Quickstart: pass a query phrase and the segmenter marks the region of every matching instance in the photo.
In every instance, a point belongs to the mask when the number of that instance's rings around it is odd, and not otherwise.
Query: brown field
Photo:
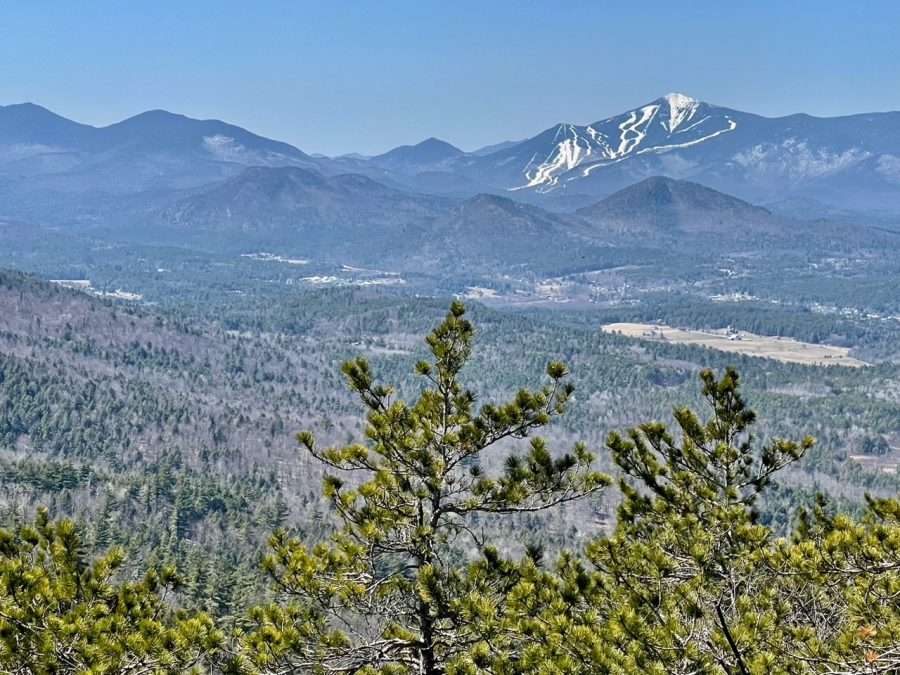
[[[604,332],[615,333],[630,337],[680,344],[704,346],[727,352],[739,353],[751,356],[775,359],[783,362],[813,365],[860,367],[870,365],[865,362],[849,356],[849,348],[826,345],[807,343],[788,338],[757,335],[742,331],[711,330],[707,331],[681,329],[659,324],[625,323],[614,323],[601,326]]]

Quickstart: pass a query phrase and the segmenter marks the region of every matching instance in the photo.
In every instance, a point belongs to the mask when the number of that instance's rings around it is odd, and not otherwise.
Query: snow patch
[[[246,258],[258,261],[283,263],[291,265],[307,265],[310,261],[306,259],[290,258],[267,252],[260,252],[258,253],[251,253],[241,254],[241,258]]]
[[[638,146],[647,135],[646,128],[659,109],[659,105],[650,105],[642,108],[638,111],[632,111],[626,121],[622,122],[619,126],[621,133],[617,156],[622,156],[626,155]]]
[[[202,142],[203,148],[217,159],[221,161],[231,162],[248,165],[259,165],[263,166],[282,165],[286,162],[290,163],[294,159],[278,152],[254,150],[245,146],[233,138],[222,134],[203,137]]]
[[[545,184],[555,185],[558,181],[556,174],[570,170],[578,166],[585,157],[591,155],[592,151],[591,143],[579,135],[574,125],[566,125],[565,133],[568,137],[558,143],[545,160],[531,174],[526,170],[525,174],[528,181],[527,188]],[[559,128],[553,140],[558,140],[563,129]]]
[[[348,286],[391,286],[406,285],[406,280],[398,276],[392,276],[360,279],[356,279],[341,277],[334,275],[315,275],[303,277],[299,280],[311,285],[332,285],[345,287]]]
[[[685,148],[693,146],[709,140],[725,133],[733,131],[737,128],[737,123],[726,116],[727,128],[721,129],[717,131],[693,140],[681,143],[659,145],[647,147],[636,151],[633,155],[639,155],[647,153],[664,153],[676,149]],[[594,164],[585,168],[582,175],[586,178],[595,169],[615,163],[625,158],[623,157],[614,162],[600,163]]]
[[[4,146],[0,146],[0,157],[5,161],[12,161],[32,157],[37,155],[63,153],[68,151],[61,147],[39,144],[19,143]]]
[[[344,264],[341,264],[342,271],[349,272],[378,275],[389,276],[399,276],[399,272],[393,272],[381,270],[357,267]]]
[[[331,275],[317,275],[313,276],[303,277],[301,280],[310,284],[316,285],[331,284],[338,283],[342,281],[339,277]]]
[[[870,157],[872,153],[859,148],[852,148],[839,152],[823,148],[810,148],[807,141],[792,137],[778,143],[769,143],[759,144],[747,150],[735,154],[732,159],[738,164],[754,173],[783,176],[793,180],[814,178],[832,174],[850,167]]]
[[[690,120],[694,115],[699,107],[698,101],[686,95],[678,93],[670,93],[664,97],[669,109],[669,120],[662,125],[667,129],[669,133],[673,133],[685,122]]]
[[[689,147],[696,145],[725,133],[735,130],[738,124],[726,116],[728,127],[694,140],[682,143],[661,145],[651,147],[640,150],[637,154],[642,154],[646,152],[661,152],[673,149]]]
[[[236,142],[234,138],[224,135],[218,134],[213,136],[207,136],[203,137],[203,144],[205,149],[217,157],[228,160],[244,154],[245,150],[244,146]]]
[[[499,297],[497,290],[492,288],[475,286],[468,286],[463,297],[467,299],[482,299],[495,298]]]
[[[144,298],[142,294],[127,291],[120,289],[113,291],[105,291],[96,289],[92,284],[91,280],[85,279],[53,279],[50,283],[74,290],[81,291],[93,296],[97,297],[129,301],[134,302],[140,301]]]
[[[876,171],[887,179],[894,182],[900,183],[900,157],[888,154],[884,154],[879,157],[876,168]]]

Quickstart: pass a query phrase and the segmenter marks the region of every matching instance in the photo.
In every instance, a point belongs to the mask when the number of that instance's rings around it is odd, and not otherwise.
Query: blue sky
[[[793,1],[789,2],[547,2],[370,0],[366,2],[241,2],[193,0],[184,2],[10,0],[0,6],[0,103],[33,101],[79,121],[101,126],[150,108],[163,108],[197,117],[216,117],[294,144],[310,153],[375,152],[435,135],[467,149],[498,141],[527,137],[559,121],[592,122],[675,90],[738,109],[773,115],[802,111],[821,116],[900,108],[900,2]]]

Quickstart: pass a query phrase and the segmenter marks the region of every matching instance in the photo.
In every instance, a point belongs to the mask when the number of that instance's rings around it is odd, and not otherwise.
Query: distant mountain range
[[[375,156],[313,157],[292,146],[217,120],[196,120],[157,109],[102,128],[76,123],[31,103],[0,107],[0,177],[7,186],[27,178],[30,184],[17,186],[27,192],[43,191],[113,193],[188,187],[231,177],[247,166],[299,166],[326,174],[359,173],[395,187],[467,197],[484,191],[570,209],[656,174],[694,181],[760,204],[801,198],[817,200],[830,208],[860,210],[900,210],[900,112],[872,113],[820,119],[802,113],[774,119],[702,102],[682,94],[669,94],[632,110],[589,124],[560,123],[522,141],[505,141],[468,153],[436,137]]]
[[[469,153],[435,137],[378,155],[312,156],[297,148],[217,120],[197,120],[157,109],[103,128],[76,123],[31,103],[0,107],[0,217],[9,222],[32,223],[64,230],[237,251],[258,244],[290,246],[294,252],[355,262],[392,259],[402,266],[440,266],[453,257],[486,266],[516,266],[541,258],[546,269],[603,256],[612,245],[681,245],[703,236],[715,243],[747,241],[755,236],[784,242],[807,230],[799,221],[892,223],[900,210],[900,113],[874,113],[827,119],[798,115],[772,119],[705,103],[681,94],[671,94],[619,115],[586,125],[559,124],[523,141],[504,141]]]
[[[169,206],[154,211],[152,225],[138,228],[148,241],[184,242],[206,248],[245,250],[249,245],[288,248],[321,260],[357,264],[389,264],[398,269],[436,269],[454,259],[456,267],[524,265],[547,254],[552,247],[572,252],[580,242],[569,218],[496,195],[482,194],[460,201],[390,188],[359,174],[326,175],[296,167],[251,167],[234,177],[209,187],[192,190]]]
[[[383,154],[373,157],[368,160],[371,164],[387,170],[395,170],[405,173],[416,174],[422,171],[434,170],[452,165],[453,161],[466,155],[462,150],[446,142],[436,138],[430,138],[415,145],[398,147]]]
[[[0,107],[0,175],[8,185],[29,192],[43,189],[65,193],[93,192],[116,194],[199,185],[224,178],[237,171],[236,167],[293,165],[313,168],[319,166],[313,159],[293,146],[258,136],[238,127],[214,120],[197,120],[159,110],[146,112],[107,127],[97,128],[70,121],[36,105],[22,104]]]
[[[63,153],[86,159],[92,156],[129,154],[134,155],[181,156],[188,155],[204,159],[247,164],[279,165],[297,162],[311,163],[310,157],[291,145],[256,135],[239,127],[216,120],[198,120],[160,110],[147,111],[106,127],[94,127],[71,121],[37,105],[27,103],[0,107],[0,145],[3,149],[2,161],[4,165],[26,158]]]
[[[179,244],[209,250],[240,252],[254,247],[282,251],[333,263],[388,267],[396,270],[457,275],[477,271],[530,270],[550,274],[598,265],[614,256],[617,248],[666,248],[666,252],[707,253],[762,246],[788,249],[831,231],[823,225],[797,222],[699,184],[655,176],[617,192],[573,214],[556,213],[499,195],[483,193],[461,200],[395,189],[358,174],[327,175],[296,167],[252,167],[223,182],[185,192],[175,203],[154,210],[151,216],[123,235],[149,243]]]
[[[702,102],[681,94],[671,94],[624,113],[587,125],[559,123],[531,138],[482,154],[465,154],[431,167],[529,200],[551,195],[557,205],[565,194],[575,200],[606,195],[646,177],[658,175],[687,179],[757,202],[772,202],[794,197],[812,198],[840,208],[900,210],[900,112],[862,114],[835,118],[817,118],[802,114],[778,118],[767,118]]]
[[[143,238],[152,241],[188,242],[201,248],[244,250],[251,245],[302,247],[304,255],[326,256],[346,262],[369,262],[385,258],[398,241],[419,240],[419,234],[445,213],[450,205],[440,198],[391,188],[360,174],[327,175],[298,167],[251,167],[224,181],[186,192],[171,204],[153,210],[149,223],[138,222]],[[330,251],[344,251],[343,256],[328,256]]]

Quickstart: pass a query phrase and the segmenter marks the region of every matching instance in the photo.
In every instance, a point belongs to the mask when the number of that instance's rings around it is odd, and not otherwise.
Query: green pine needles
[[[90,564],[82,560],[81,543],[72,521],[51,522],[45,510],[41,510],[34,524],[11,531],[0,531],[0,672],[20,675],[61,673],[118,674],[202,672],[208,670],[223,644],[223,634],[206,615],[177,612],[166,603],[166,593],[177,587],[178,579],[171,568],[152,572],[134,583],[116,579],[124,559],[118,548]]]

